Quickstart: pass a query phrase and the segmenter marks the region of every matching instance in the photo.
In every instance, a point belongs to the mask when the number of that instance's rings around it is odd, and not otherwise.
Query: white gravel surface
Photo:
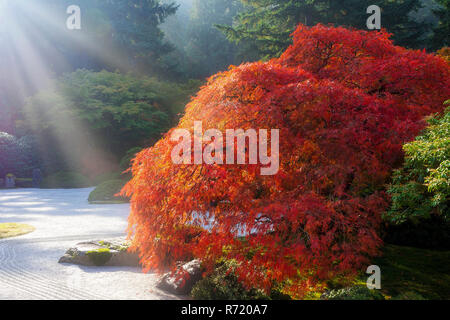
[[[68,248],[81,241],[113,238],[125,234],[129,209],[129,204],[109,205],[90,205],[87,201],[90,189],[53,190],[31,189],[15,189],[11,190],[0,190],[0,222],[28,223],[36,228],[34,232],[18,237],[0,240],[0,299],[67,299],[71,300],[88,299],[181,299],[154,288],[157,278],[156,274],[143,274],[139,268],[123,267],[89,267],[61,264],[57,262]]]

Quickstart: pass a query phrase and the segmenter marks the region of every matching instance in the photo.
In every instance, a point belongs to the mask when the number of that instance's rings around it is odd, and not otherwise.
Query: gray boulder
[[[128,252],[129,243],[122,239],[116,239],[105,241],[91,241],[78,243],[75,247],[71,248],[66,251],[65,255],[60,258],[58,262],[63,263],[74,264],[88,266],[125,266],[136,267],[140,265],[139,261],[139,257],[137,253]]]
[[[193,260],[184,264],[180,263],[175,273],[171,272],[163,275],[157,284],[157,288],[168,292],[173,294],[180,295],[188,295],[191,291],[193,287],[198,281],[202,279],[202,269],[200,260]]]

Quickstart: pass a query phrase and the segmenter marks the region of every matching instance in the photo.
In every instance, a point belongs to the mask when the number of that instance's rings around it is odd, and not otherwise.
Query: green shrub
[[[102,71],[98,72],[83,69],[62,75],[50,90],[43,90],[28,99],[23,109],[25,116],[23,127],[28,128],[37,128],[36,134],[43,138],[52,133],[63,139],[67,143],[72,143],[71,138],[73,134],[89,139],[93,137],[103,137],[108,139],[96,139],[98,147],[116,154],[121,154],[137,145],[145,145],[155,143],[178,119],[178,114],[190,100],[190,96],[197,91],[197,86],[162,81],[154,77],[138,76],[134,74],[124,74],[117,72]],[[73,156],[72,162],[82,165],[83,155],[90,152],[90,148],[86,144],[86,148],[80,148]],[[78,132],[78,126],[72,124],[83,123],[84,132]],[[79,146],[74,142],[74,147]]]
[[[97,186],[104,182],[114,180],[119,180],[123,179],[123,176],[121,172],[110,172],[102,174],[101,174],[97,176],[93,179],[93,184]]]
[[[98,202],[119,201],[126,201],[129,200],[123,197],[118,197],[114,195],[119,193],[123,187],[127,182],[124,180],[117,179],[108,181],[102,183],[93,190],[90,194],[88,200],[90,202]]]
[[[430,218],[433,215],[441,216],[444,220],[450,220],[450,208],[449,204],[450,196],[450,109],[447,109],[444,116],[430,120],[430,125],[421,136],[417,137],[415,141],[404,145],[405,157],[405,163],[402,169],[394,171],[393,182],[388,191],[392,197],[392,207],[384,217],[391,223],[399,224],[408,221],[417,221]]]
[[[91,186],[91,183],[88,178],[78,173],[74,172],[59,172],[48,176],[43,179],[41,186],[43,188],[57,189],[58,188],[68,189],[75,188],[85,188]]]
[[[86,254],[93,263],[97,266],[102,266],[106,264],[111,258],[112,254],[108,248],[101,248],[101,249],[90,251],[89,250]]]
[[[126,155],[124,156],[120,162],[120,167],[122,170],[126,170],[130,168],[132,164],[131,161],[136,155],[138,153],[144,149],[140,147],[136,147],[127,151]]]
[[[383,295],[377,290],[370,290],[365,286],[357,286],[340,289],[332,290],[327,292],[322,295],[321,299],[326,300],[384,300]]]
[[[255,289],[248,290],[244,288],[232,271],[234,267],[233,263],[230,260],[217,267],[215,271],[210,275],[199,281],[193,288],[191,292],[192,297],[197,300],[245,300],[266,299],[270,299],[260,291]]]

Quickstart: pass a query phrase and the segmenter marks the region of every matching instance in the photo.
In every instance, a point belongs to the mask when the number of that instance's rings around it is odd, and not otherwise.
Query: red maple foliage
[[[394,46],[386,33],[351,30],[318,25],[311,28],[300,25],[294,35],[294,43],[280,58],[269,61],[244,64],[213,76],[186,107],[186,113],[177,127],[193,131],[194,121],[202,121],[204,130],[215,128],[223,132],[227,129],[280,129],[280,170],[275,176],[261,176],[260,165],[176,165],[172,163],[171,152],[176,143],[170,139],[173,129],[154,146],[138,154],[132,167],[133,177],[123,192],[132,197],[129,224],[134,247],[139,249],[144,267],[148,270],[175,266],[176,261],[198,256],[210,270],[219,259],[235,259],[238,263],[237,274],[244,284],[268,290],[276,283],[284,284],[285,291],[298,299],[315,286],[337,275],[351,275],[367,266],[371,257],[377,254],[381,241],[378,234],[382,213],[388,205],[388,199],[383,190],[393,168],[402,163],[402,144],[413,139],[424,126],[423,118],[431,113],[443,111],[443,101],[450,96],[450,68],[441,58],[419,51],[413,51]]]

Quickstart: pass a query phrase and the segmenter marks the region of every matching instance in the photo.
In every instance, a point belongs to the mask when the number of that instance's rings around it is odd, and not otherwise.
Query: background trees
[[[220,70],[226,70],[229,65],[238,63],[237,55],[238,47],[234,44],[229,42],[226,38],[216,27],[217,24],[233,24],[233,19],[242,8],[241,4],[239,0],[184,0],[181,4],[177,14],[169,19],[162,27],[166,34],[168,39],[177,47],[177,53],[175,56],[178,61],[178,70],[185,76],[196,78],[205,78],[215,73]]]
[[[424,36],[431,28],[424,19],[419,22],[410,15],[422,7],[422,2],[418,0],[396,1],[364,1],[352,0],[338,1],[320,0],[308,1],[286,0],[243,0],[246,10],[237,16],[235,25],[221,26],[221,30],[226,34],[229,39],[245,47],[246,57],[259,58],[269,58],[279,56],[291,43],[290,35],[299,23],[310,26],[320,23],[354,27],[360,29],[366,29],[366,21],[368,17],[366,10],[370,5],[379,5],[382,9],[382,26],[392,33],[397,44],[409,47],[419,47],[424,45]]]
[[[43,149],[49,150],[48,161],[55,162],[50,160],[54,153],[62,155],[60,161],[71,165],[67,158],[75,162],[73,166],[78,169],[86,165],[86,159],[82,161],[83,157],[97,154],[99,149],[106,154],[109,161],[118,163],[119,159],[132,147],[150,145],[159,139],[162,133],[168,130],[175,119],[178,112],[183,109],[190,93],[195,90],[196,85],[178,85],[160,81],[154,78],[144,77],[137,77],[130,74],[126,75],[104,71],[96,72],[85,70],[79,70],[61,77],[58,84],[53,90],[43,91],[29,99],[24,108],[24,118],[21,122],[21,130],[29,134],[33,134],[40,138]],[[70,156],[63,157],[68,151]]]
[[[450,0],[438,0],[436,1],[440,6],[434,10],[439,19],[438,26],[434,29],[433,46],[436,49],[446,46],[450,46]]]

